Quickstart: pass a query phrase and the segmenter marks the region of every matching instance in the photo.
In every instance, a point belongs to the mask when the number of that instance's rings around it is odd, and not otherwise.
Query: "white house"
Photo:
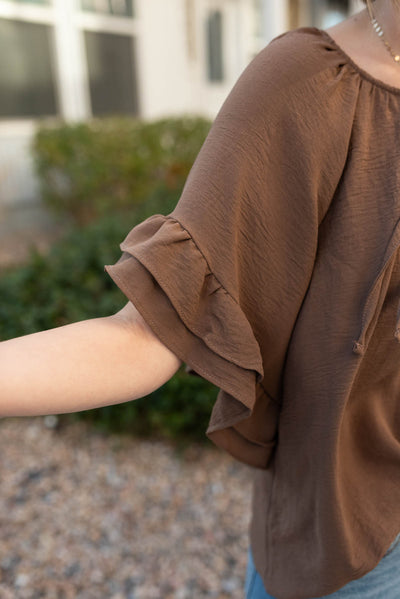
[[[134,115],[144,119],[187,113],[201,114],[213,118],[241,72],[255,55],[271,39],[285,30],[304,25],[329,26],[362,6],[360,0],[0,0],[0,206],[15,206],[38,200],[37,183],[33,172],[29,147],[35,129],[42,119],[54,118],[70,122],[116,113]]]

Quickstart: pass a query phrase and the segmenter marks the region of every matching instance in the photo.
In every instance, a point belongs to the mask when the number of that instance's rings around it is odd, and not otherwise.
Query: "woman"
[[[237,459],[255,468],[246,599],[309,599],[323,596],[397,599],[400,586],[400,266],[400,62],[394,49],[400,28],[400,6],[392,0],[375,0],[365,10],[326,31],[309,26],[283,33],[270,42],[245,69],[222,106],[192,168],[179,201],[170,215],[153,215],[133,229],[121,245],[121,260],[105,269],[130,300],[121,311],[106,318],[89,320],[0,343],[0,416],[66,413],[128,401],[146,395],[164,384],[184,362],[188,371],[206,378],[221,388],[205,434]]]

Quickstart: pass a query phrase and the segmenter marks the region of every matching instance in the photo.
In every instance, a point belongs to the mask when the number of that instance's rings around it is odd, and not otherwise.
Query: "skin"
[[[372,27],[367,7],[350,17],[326,30],[334,40],[358,66],[369,73],[375,78],[389,85],[400,88],[400,65],[396,63]],[[375,0],[372,4],[373,12],[377,20],[383,29],[385,38],[395,52],[400,54],[400,3],[395,0]]]
[[[87,320],[56,328],[20,337],[0,343],[0,417],[11,416],[25,416],[68,413],[124,402],[142,397],[160,387],[175,374],[182,362],[155,336],[132,303],[128,302],[121,311],[108,317]]]
[[[108,317],[87,320],[6,341],[0,342],[0,417],[11,416],[27,416],[75,412],[102,406],[126,402],[144,396],[161,386],[173,376],[183,362],[157,338],[130,301],[122,310]],[[376,78],[400,89],[400,66],[395,63],[371,26],[366,8],[341,23],[327,29],[328,33],[357,64]],[[400,52],[398,33],[400,29],[400,8],[390,0],[376,0],[373,5],[376,17],[382,26],[387,40],[395,50]]]

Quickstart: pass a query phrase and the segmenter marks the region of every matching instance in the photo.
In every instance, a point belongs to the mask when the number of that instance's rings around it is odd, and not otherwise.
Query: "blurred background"
[[[359,0],[0,0],[0,341],[84,319],[110,315],[126,304],[126,299],[102,268],[120,258],[119,244],[132,227],[154,213],[168,214],[177,203],[189,171],[218,111],[243,69],[272,38],[287,30],[303,26],[328,27],[364,7]],[[219,389],[182,369],[150,397],[80,413],[32,418],[0,419],[0,599],[146,599],[243,598],[251,493],[251,469],[213,446],[204,433]]]
[[[241,72],[253,57],[274,37],[283,31],[305,25],[327,27],[362,8],[360,0],[0,0],[0,206],[4,209],[32,206],[40,201],[40,193],[29,150],[29,144],[40,121],[45,118],[61,119],[68,123],[114,114],[127,115],[148,119],[191,112],[213,118]]]

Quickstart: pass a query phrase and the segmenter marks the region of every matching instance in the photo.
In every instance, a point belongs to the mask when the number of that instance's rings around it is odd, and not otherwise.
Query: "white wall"
[[[140,27],[140,35],[138,41],[138,62],[141,115],[145,118],[157,118],[166,114],[180,114],[187,106],[190,98],[189,89],[189,74],[184,33],[185,23],[184,0],[139,0],[136,5]]]
[[[262,0],[262,28],[265,45],[277,35],[287,29],[288,17],[288,0]]]
[[[70,123],[90,117],[89,92],[81,28],[98,30],[107,19],[114,31],[133,34],[136,40],[138,97],[140,115],[144,120],[188,113],[214,117],[239,76],[256,52],[272,38],[287,27],[286,0],[264,0],[264,27],[261,40],[255,40],[255,2],[251,0],[136,0],[136,18],[133,20],[76,12],[80,0],[53,0],[53,5],[49,7],[17,4],[6,0],[0,0],[0,17],[22,15],[24,19],[55,24],[55,60],[58,73],[59,101],[63,118]],[[34,201],[38,194],[38,186],[35,179],[28,147],[37,123],[33,119],[0,121],[0,205]],[[208,82],[207,78],[205,21],[209,10],[219,9],[223,12],[224,58],[225,81],[221,82]]]
[[[146,118],[155,118],[187,112],[202,114],[213,118],[240,74],[252,57],[253,45],[252,33],[254,16],[252,2],[245,0],[168,0],[168,4],[164,0],[141,0],[138,4],[138,13],[141,34],[138,47],[142,116]],[[206,70],[206,38],[205,23],[208,11],[218,9],[223,12],[224,56],[225,82],[208,82]],[[193,17],[188,25],[186,11],[190,10]]]

